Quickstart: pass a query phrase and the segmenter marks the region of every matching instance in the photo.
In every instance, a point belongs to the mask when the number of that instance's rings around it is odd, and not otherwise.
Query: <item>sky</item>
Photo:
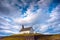
[[[17,34],[21,32],[18,31],[20,31],[22,27],[21,28],[22,23],[25,27],[26,28],[27,27],[31,27],[35,30],[33,31],[37,33],[48,34],[60,34],[60,0],[0,0],[0,36],[8,36],[13,34]]]

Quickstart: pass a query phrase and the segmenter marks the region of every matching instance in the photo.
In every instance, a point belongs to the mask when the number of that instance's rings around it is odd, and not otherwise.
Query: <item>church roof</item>
[[[21,32],[22,31],[27,31],[32,29],[32,27],[27,27],[29,28],[23,28],[19,31]]]

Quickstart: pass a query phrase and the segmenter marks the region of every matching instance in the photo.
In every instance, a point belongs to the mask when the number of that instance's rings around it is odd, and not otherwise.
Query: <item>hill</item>
[[[0,39],[1,40],[60,40],[60,34],[50,35],[37,34],[13,34],[15,35],[8,36],[1,38]]]

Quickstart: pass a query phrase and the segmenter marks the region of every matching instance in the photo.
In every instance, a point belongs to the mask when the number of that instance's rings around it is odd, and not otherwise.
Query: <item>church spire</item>
[[[22,29],[24,29],[24,25],[22,25]]]

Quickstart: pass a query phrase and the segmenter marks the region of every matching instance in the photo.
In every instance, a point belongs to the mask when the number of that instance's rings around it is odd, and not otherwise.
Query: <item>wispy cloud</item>
[[[45,25],[50,25],[48,27],[48,31],[46,32],[49,32],[53,34],[58,33],[60,33],[59,30],[60,32],[59,28],[60,28],[59,24],[60,26],[60,20],[59,22],[60,18],[59,16],[60,14],[59,9],[60,11],[60,5],[59,5],[57,6],[55,7],[57,8],[54,8],[50,15],[50,17],[47,21],[47,24]]]
[[[8,33],[18,33],[21,28],[21,24],[24,24],[26,28],[28,26],[33,26],[33,28],[35,31],[36,32],[48,34],[57,33],[59,33],[60,29],[59,31],[60,26],[59,28],[60,24],[59,20],[60,20],[59,16],[60,14],[59,15],[60,11],[59,13],[60,8],[60,4],[59,4],[58,0],[53,1],[55,0],[0,0],[0,31],[1,29],[0,36],[1,34],[2,36],[1,31],[4,35],[7,35],[8,34],[9,35]],[[6,34],[5,34],[4,33],[5,31]],[[7,31],[7,29],[8,29],[8,30]],[[52,30],[52,31],[51,32],[51,30]],[[4,31],[4,32],[3,32],[3,31]]]

